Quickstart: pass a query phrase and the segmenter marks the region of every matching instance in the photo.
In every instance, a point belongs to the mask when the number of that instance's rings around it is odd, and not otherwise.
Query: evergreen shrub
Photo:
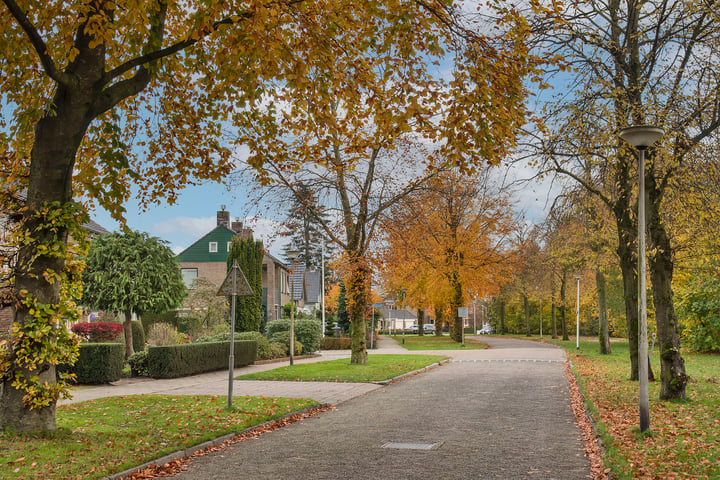
[[[130,365],[131,371],[132,376],[149,376],[148,359],[148,352],[144,350],[136,352],[127,359],[128,364]]]
[[[223,369],[228,367],[229,342],[209,342],[202,343],[162,346],[149,346],[148,351],[148,367],[150,376],[154,378],[174,378]],[[235,367],[240,367],[251,364],[255,361],[257,345],[255,341],[247,340],[235,341],[234,352],[234,359]]]
[[[61,371],[75,374],[78,383],[87,384],[94,384],[107,383],[119,380],[122,376],[122,372],[124,365],[125,349],[123,344],[119,343],[81,343],[79,351],[79,357],[76,363],[72,366],[63,365],[57,367]]]
[[[272,356],[272,352],[270,348],[270,343],[266,337],[259,332],[239,332],[235,334],[235,340],[253,340],[257,342],[257,359],[269,359],[276,358]]]
[[[134,352],[140,352],[145,350],[145,344],[146,344],[144,328],[141,321],[131,321],[132,325],[133,347]]]

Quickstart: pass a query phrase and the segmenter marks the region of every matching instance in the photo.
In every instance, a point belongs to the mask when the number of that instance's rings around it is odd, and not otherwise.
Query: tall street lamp
[[[644,433],[649,427],[648,359],[647,314],[646,279],[646,256],[645,181],[645,151],[664,135],[664,130],[659,127],[647,125],[639,125],[623,129],[619,135],[623,140],[637,149],[639,153],[638,164],[639,189],[638,210],[638,259],[639,293],[638,305],[639,309],[639,361],[638,365],[639,389],[640,431]]]
[[[295,308],[294,285],[294,274],[296,267],[295,261],[298,257],[300,253],[298,250],[289,250],[286,252],[286,256],[290,261],[292,266],[291,271],[291,300],[290,325],[290,366],[294,365],[294,312]]]

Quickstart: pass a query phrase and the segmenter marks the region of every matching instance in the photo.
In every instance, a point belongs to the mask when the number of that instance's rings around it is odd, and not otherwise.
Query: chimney
[[[223,226],[227,228],[230,228],[230,213],[227,211],[225,211],[225,205],[221,205],[222,210],[221,211],[217,211],[217,226]]]
[[[236,217],[235,221],[232,222],[232,228],[231,228],[236,234],[240,234],[242,232],[243,228],[243,222],[239,221],[239,217]]]

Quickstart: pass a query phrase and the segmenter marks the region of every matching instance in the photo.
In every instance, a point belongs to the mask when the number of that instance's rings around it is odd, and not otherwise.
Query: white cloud
[[[182,234],[193,238],[198,239],[213,229],[216,225],[216,217],[191,218],[191,217],[180,216],[171,218],[162,222],[154,224],[151,228],[151,232],[161,235],[167,235]]]

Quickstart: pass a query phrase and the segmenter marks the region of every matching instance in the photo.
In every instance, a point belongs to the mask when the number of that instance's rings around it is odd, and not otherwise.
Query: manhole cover
[[[414,450],[431,450],[439,448],[443,444],[439,442],[431,443],[409,442],[388,442],[383,444],[381,448],[403,449]]]

